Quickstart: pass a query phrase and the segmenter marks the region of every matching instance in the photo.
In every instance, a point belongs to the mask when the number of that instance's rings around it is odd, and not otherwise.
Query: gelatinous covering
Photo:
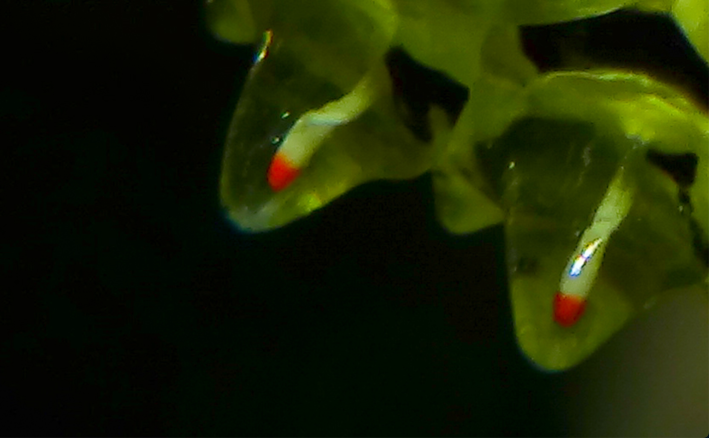
[[[432,171],[438,220],[452,233],[470,233],[501,222],[505,226],[509,281],[518,343],[527,356],[541,367],[557,370],[571,367],[586,358],[639,311],[650,306],[660,293],[684,287],[707,288],[707,230],[709,222],[709,121],[706,114],[674,89],[642,74],[601,70],[539,74],[520,48],[517,25],[555,22],[605,13],[627,5],[672,14],[700,55],[707,59],[707,0],[653,0],[628,2],[615,0],[251,0],[208,0],[206,21],[217,36],[238,43],[262,43],[243,90],[226,141],[220,189],[222,201],[231,219],[243,230],[263,231],[282,226],[319,208],[356,185],[375,179],[405,179]],[[580,283],[570,283],[568,270],[589,242],[602,240],[579,268]],[[568,302],[555,297],[559,291],[583,300],[582,314],[569,309]]]

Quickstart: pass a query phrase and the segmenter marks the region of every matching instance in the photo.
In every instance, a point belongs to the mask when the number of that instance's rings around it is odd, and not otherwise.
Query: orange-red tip
[[[267,175],[267,179],[270,186],[274,191],[279,191],[287,187],[300,173],[300,169],[294,166],[286,157],[281,154],[276,153],[269,167]]]
[[[571,295],[568,295],[561,292],[557,292],[554,299],[554,319],[560,326],[569,327],[575,324],[584,312],[585,308],[586,300],[582,298]]]

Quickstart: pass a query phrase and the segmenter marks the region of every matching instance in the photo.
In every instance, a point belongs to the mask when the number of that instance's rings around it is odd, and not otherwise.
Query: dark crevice
[[[443,73],[425,66],[416,61],[401,48],[393,48],[386,55],[385,62],[391,77],[395,103],[405,124],[417,138],[425,142],[431,142],[432,134],[428,116],[431,105],[440,106],[446,113],[451,124],[456,122],[469,96],[469,91],[466,87],[450,78]]]
[[[698,156],[693,153],[671,154],[658,151],[654,149],[648,149],[646,157],[649,162],[666,173],[682,188],[687,188],[693,184],[696,177],[696,173],[698,164]]]
[[[647,74],[664,82],[678,87],[694,98],[695,102],[706,108],[709,102],[709,67],[690,43],[684,36],[682,31],[668,14],[647,13],[633,10],[619,10],[610,14],[551,25],[521,27],[522,44],[526,54],[542,72],[561,70],[586,70],[596,68],[607,68],[627,70]]]
[[[693,238],[692,242],[694,250],[696,255],[699,259],[705,266],[709,267],[709,243],[701,228],[698,223],[694,218],[690,218],[690,222],[689,223]]]
[[[692,234],[692,243],[694,251],[697,257],[705,266],[709,266],[709,244],[706,237],[703,232],[696,219],[692,217],[693,208],[689,192],[689,188],[695,181],[698,164],[698,156],[693,153],[670,154],[661,152],[654,149],[649,149],[646,154],[646,157],[649,162],[664,172],[674,180],[678,186],[678,200],[680,207],[680,211],[688,218],[690,230]]]

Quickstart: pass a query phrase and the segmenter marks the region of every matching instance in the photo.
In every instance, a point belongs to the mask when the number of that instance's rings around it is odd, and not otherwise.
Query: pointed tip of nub
[[[561,292],[557,292],[554,299],[554,320],[560,325],[564,327],[569,327],[575,324],[584,312],[585,308],[586,300],[576,296],[565,294]]]
[[[284,156],[282,154],[276,153],[272,161],[268,170],[267,177],[268,182],[273,191],[279,191],[284,189],[292,183],[292,181],[296,179],[300,172],[300,169],[295,166]]]

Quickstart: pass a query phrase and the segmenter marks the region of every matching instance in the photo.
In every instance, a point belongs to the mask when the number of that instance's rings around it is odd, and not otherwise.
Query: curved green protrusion
[[[709,226],[709,125],[706,113],[676,90],[646,76],[629,72],[595,71],[539,74],[519,46],[518,25],[560,22],[595,15],[630,6],[672,14],[699,53],[707,60],[707,0],[649,0],[632,2],[609,0],[270,0],[214,0],[207,3],[207,24],[219,37],[237,43],[264,41],[245,85],[227,137],[220,188],[222,201],[231,219],[245,231],[266,231],[303,217],[358,184],[375,179],[405,179],[432,171],[437,219],[451,233],[470,233],[501,222],[505,225],[510,290],[518,342],[523,352],[541,367],[557,370],[575,365],[595,351],[637,313],[651,306],[660,295],[677,288],[707,289],[707,230]],[[585,313],[572,328],[555,323],[553,301],[566,265],[611,181],[622,167],[625,181],[633,190],[633,202],[619,227],[608,240],[603,262],[588,295]],[[305,114],[321,114],[329,102],[357,102],[357,116],[337,124],[338,117],[305,118],[298,128],[307,131],[309,124],[336,123],[314,144],[295,144],[312,155],[292,183],[282,190],[272,189],[267,179],[270,163],[294,124]],[[459,111],[444,106],[439,90],[429,95],[430,101],[415,100],[387,60],[394,49],[429,71],[422,77],[444,77],[468,92]],[[357,94],[364,77],[373,84],[365,106]],[[413,122],[426,125],[422,132],[411,128]]]
[[[709,121],[673,90],[648,78],[636,75],[611,72],[586,72],[582,73],[555,73],[540,78],[528,86],[526,114],[491,145],[480,146],[484,157],[494,156],[484,168],[499,170],[486,174],[494,182],[506,215],[505,225],[510,286],[517,339],[522,349],[534,362],[547,369],[561,370],[575,365],[593,352],[638,312],[649,307],[667,290],[691,287],[705,289],[707,268],[695,244],[696,238],[706,243],[708,182],[706,167],[700,169],[689,191],[694,211],[688,211],[679,198],[678,184],[663,170],[648,160],[648,151],[669,156],[687,153],[697,154],[699,164],[709,159]],[[568,260],[582,231],[587,227],[608,185],[621,167],[625,184],[633,188],[634,198],[629,212],[609,241],[599,275],[590,292],[585,314],[572,328],[564,328],[554,322],[551,304]]]

